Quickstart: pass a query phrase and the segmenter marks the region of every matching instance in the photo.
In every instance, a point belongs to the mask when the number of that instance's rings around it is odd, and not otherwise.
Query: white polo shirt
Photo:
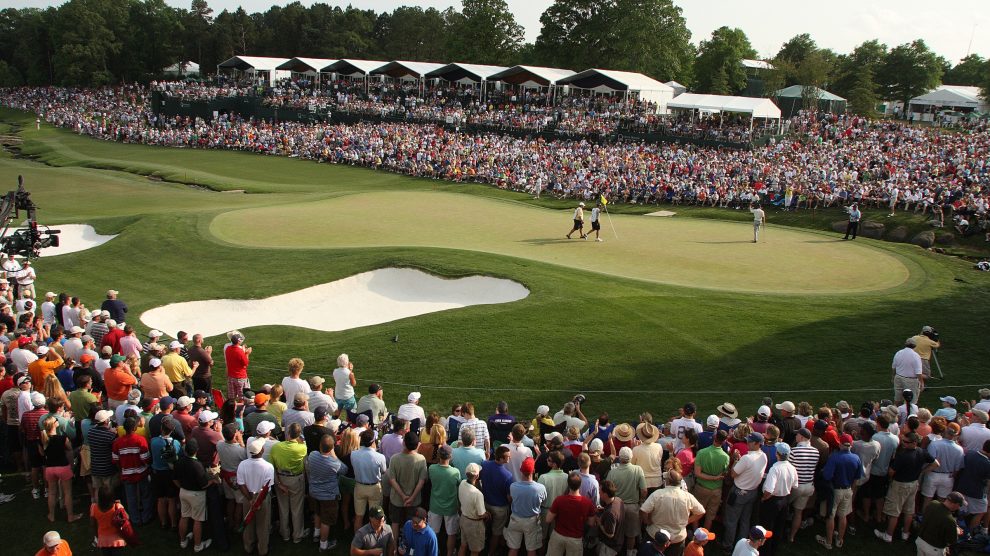
[[[893,359],[892,367],[897,375],[908,378],[918,378],[922,373],[922,362],[920,357],[911,347],[904,347],[896,353]]]
[[[767,461],[766,453],[759,449],[755,451],[751,451],[744,455],[738,460],[733,469],[738,475],[735,479],[735,486],[741,490],[748,491],[752,491],[758,487],[763,477],[763,470],[766,469]]]
[[[766,476],[763,487],[763,492],[768,492],[773,496],[788,496],[794,488],[798,485],[799,481],[796,468],[788,461],[777,461],[770,469]]]
[[[263,458],[250,458],[241,462],[237,468],[237,484],[245,486],[250,493],[259,493],[266,484],[270,487],[274,485],[274,466]]]

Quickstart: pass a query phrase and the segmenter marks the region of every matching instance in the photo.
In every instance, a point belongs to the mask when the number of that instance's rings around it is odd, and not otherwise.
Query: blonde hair
[[[447,435],[445,428],[440,423],[434,423],[430,429],[429,432],[430,443],[434,445],[437,448],[446,443]]]
[[[54,399],[65,401],[67,400],[66,394],[60,382],[55,374],[48,374],[45,379],[42,392],[47,400]]]
[[[40,436],[43,449],[47,449],[51,436],[55,436],[57,434],[58,420],[53,416],[48,416],[43,422],[41,427]]]
[[[339,450],[338,457],[344,457],[360,448],[360,436],[356,429],[352,428],[347,428],[343,434],[340,443],[338,444]]]
[[[280,399],[284,393],[284,388],[279,384],[275,384],[277,385],[273,385],[270,391],[270,402],[280,401]]]
[[[288,369],[289,373],[295,376],[301,373],[303,369],[305,364],[303,360],[299,358],[291,358],[288,362]]]

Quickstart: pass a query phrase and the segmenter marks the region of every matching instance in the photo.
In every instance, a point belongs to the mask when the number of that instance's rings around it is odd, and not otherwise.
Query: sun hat
[[[735,407],[732,403],[726,402],[716,408],[717,412],[725,416],[733,419],[738,417],[738,413]]]
[[[635,432],[633,428],[627,423],[621,423],[615,427],[614,432],[615,437],[620,441],[625,442],[631,441],[635,436]]]
[[[647,422],[639,424],[636,429],[636,434],[643,442],[648,444],[651,443],[656,442],[660,435],[659,429],[652,424]]]

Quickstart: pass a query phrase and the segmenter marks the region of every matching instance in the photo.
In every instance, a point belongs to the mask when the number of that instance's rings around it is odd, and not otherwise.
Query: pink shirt
[[[133,335],[124,336],[120,341],[120,346],[121,354],[126,357],[134,356],[140,358],[142,347],[141,342]]]

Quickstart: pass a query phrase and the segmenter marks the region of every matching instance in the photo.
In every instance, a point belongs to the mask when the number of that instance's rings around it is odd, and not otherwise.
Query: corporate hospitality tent
[[[492,76],[507,69],[506,67],[474,64],[456,63],[449,63],[426,74],[427,77],[441,79],[445,81],[462,85],[480,85],[482,96],[484,96]]]
[[[386,64],[385,61],[362,60],[354,59],[340,59],[323,67],[320,71],[324,73],[332,73],[338,76],[357,77],[366,77],[374,70]]]
[[[405,78],[422,79],[430,72],[440,68],[444,64],[437,63],[406,61],[391,61],[371,71],[371,75],[383,75],[397,79]]]
[[[846,108],[846,99],[820,88],[813,86],[794,85],[774,92],[773,97],[777,99],[777,105],[781,108],[783,117],[788,118],[792,116],[803,108],[806,99],[817,99],[817,109],[831,113],[843,113]]]
[[[576,88],[611,94],[620,93],[627,95],[635,94],[639,99],[657,103],[659,113],[666,113],[668,103],[674,96],[674,89],[670,86],[639,73],[599,69],[595,68],[583,71],[558,81],[558,85],[565,85]]]
[[[506,69],[490,76],[490,80],[503,82],[514,85],[533,88],[540,87],[553,87],[561,80],[574,75],[574,71],[565,69],[533,66],[518,65]]]
[[[931,114],[943,109],[950,109],[961,112],[970,112],[975,111],[986,112],[988,108],[987,100],[982,98],[980,88],[971,86],[941,85],[929,93],[911,99],[909,103],[911,112],[927,114]]]
[[[318,82],[321,80],[322,68],[335,62],[337,60],[314,58],[295,57],[280,65],[277,69],[291,72],[293,74],[302,74],[312,77]]]
[[[677,82],[677,81],[672,80],[665,83],[667,85],[673,88],[674,92],[674,96],[675,98],[683,93],[687,92],[687,87]]]
[[[290,60],[281,58],[246,56],[234,56],[218,64],[218,73],[225,69],[238,71],[253,78],[258,81],[262,81],[270,85],[280,78],[289,77],[291,73],[277,68]]]
[[[753,119],[775,119],[779,122],[781,118],[781,110],[770,99],[746,97],[684,93],[667,103],[668,108],[672,110],[688,110],[693,112],[728,112],[749,114],[751,118],[751,128]]]
[[[198,76],[200,73],[200,66],[196,62],[189,61],[175,63],[163,69],[163,74],[170,76],[190,76],[194,75]]]

